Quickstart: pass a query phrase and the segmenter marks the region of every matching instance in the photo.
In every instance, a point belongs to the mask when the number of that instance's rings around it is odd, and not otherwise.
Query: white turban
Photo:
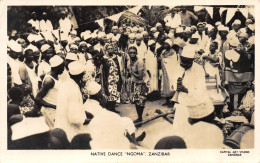
[[[96,95],[101,89],[101,85],[94,81],[90,81],[87,86],[87,91],[89,95]]]
[[[54,56],[49,60],[51,68],[52,67],[56,67],[62,64],[63,62],[63,60],[60,56],[56,55]]]
[[[196,49],[191,47],[192,46],[185,46],[183,49],[181,56],[187,58],[195,58],[195,55]]]
[[[168,43],[171,47],[173,45],[172,41],[170,39],[166,39],[165,42],[166,43]]]
[[[41,52],[44,52],[50,48],[52,47],[48,44],[45,44],[41,46]]]
[[[78,75],[84,72],[84,66],[78,61],[74,61],[72,62],[68,65],[69,73],[72,75]]]
[[[148,46],[153,45],[151,44],[157,43],[153,40],[149,40],[148,42]]]

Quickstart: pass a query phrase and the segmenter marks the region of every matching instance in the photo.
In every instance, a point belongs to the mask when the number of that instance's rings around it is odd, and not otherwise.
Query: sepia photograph
[[[6,151],[47,150],[55,151],[78,150],[90,150],[90,156],[133,156],[159,156],[170,157],[170,151],[181,149],[185,151],[190,149],[219,150],[223,152],[233,150],[254,150],[256,146],[255,141],[255,48],[256,6],[247,4],[243,5],[206,5],[202,3],[199,5],[87,5],[7,5],[7,36],[6,49],[7,85],[3,84],[7,94],[3,95],[8,106],[1,105],[1,110],[6,109],[7,124],[4,129],[7,135],[4,141],[7,145]],[[241,153],[227,152],[229,156],[241,156]],[[143,150],[154,151],[150,153],[142,153]],[[97,152],[101,150],[110,152]]]

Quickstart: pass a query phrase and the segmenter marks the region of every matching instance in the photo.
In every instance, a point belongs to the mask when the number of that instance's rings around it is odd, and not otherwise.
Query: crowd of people
[[[44,121],[39,121],[39,128],[47,125],[49,129],[42,136],[49,137],[46,141],[45,148],[58,149],[80,148],[91,149],[137,149],[142,148],[140,142],[146,137],[144,132],[139,137],[135,135],[136,128],[135,124],[143,121],[143,114],[146,102],[150,94],[156,100],[160,98],[166,98],[163,106],[175,109],[172,131],[172,137],[168,137],[159,141],[155,148],[159,149],[182,148],[227,148],[224,144],[225,136],[229,135],[243,123],[250,123],[254,126],[254,65],[255,25],[253,19],[246,19],[245,27],[241,27],[241,21],[237,18],[233,23],[231,29],[220,22],[213,24],[198,21],[198,16],[182,8],[180,12],[174,12],[166,16],[163,22],[159,22],[153,27],[143,26],[133,22],[113,26],[110,33],[105,33],[102,27],[93,31],[88,30],[80,32],[75,29],[64,11],[59,21],[59,29],[53,29],[52,23],[49,19],[46,12],[42,13],[43,20],[37,20],[36,12],[32,13],[31,18],[27,23],[27,35],[20,35],[14,29],[9,36],[7,56],[8,120],[8,140],[9,148],[25,148],[26,145],[33,146],[32,139],[42,141],[46,139],[36,138],[25,139],[29,142],[18,145],[24,136],[14,139],[18,131],[14,130],[14,126],[20,123],[27,123],[23,127],[31,128],[29,119],[33,117],[44,117]],[[216,90],[220,87],[227,91],[230,98],[226,112],[221,111],[224,117],[216,117],[214,105],[214,99],[222,100],[221,93],[209,95],[207,81],[213,77],[217,81]],[[133,121],[128,117],[121,117],[116,107],[123,104],[134,104],[138,118]],[[234,104],[234,95],[238,95],[238,104]],[[30,148],[42,148],[36,140],[35,146]],[[206,138],[201,144],[201,135]],[[178,93],[178,102],[174,100]]]

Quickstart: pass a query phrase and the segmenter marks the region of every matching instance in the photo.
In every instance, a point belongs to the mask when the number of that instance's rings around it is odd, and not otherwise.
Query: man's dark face
[[[137,53],[135,49],[130,49],[128,55],[129,53],[130,58],[134,59],[135,58],[136,58]]]
[[[222,39],[226,38],[227,34],[228,36],[228,31],[219,31],[219,35],[220,35]]]
[[[32,50],[28,50],[27,54],[26,55],[26,60],[28,61],[32,61],[34,59],[34,55]]]
[[[57,67],[57,71],[58,75],[62,74],[64,70],[65,64],[66,63],[63,63]]]
[[[168,33],[170,31],[171,27],[167,26],[165,26],[165,32]]]
[[[162,32],[163,32],[163,27],[161,25],[157,27],[157,31]]]
[[[182,8],[181,11],[182,13],[186,13],[186,9]]]
[[[49,61],[52,56],[53,58],[53,54],[54,55],[52,51],[47,51],[43,54],[46,55],[44,57],[46,61]]]
[[[85,45],[81,45],[81,52],[86,52],[87,50],[87,45],[83,44]]]
[[[182,56],[180,57],[181,61],[180,65],[186,70],[190,69],[193,63],[193,60],[195,60],[191,58],[187,58]]]
[[[94,64],[99,67],[102,63],[103,59],[104,58],[100,55],[95,55],[93,58]]]
[[[65,19],[66,15],[65,13],[62,13],[61,17],[63,18],[61,19]]]
[[[200,33],[205,30],[204,26],[202,25],[198,25],[197,29],[199,33],[200,31]]]
[[[112,55],[114,52],[114,47],[110,45],[107,47],[107,51],[109,55]]]
[[[140,46],[142,41],[142,39],[138,38],[137,37],[136,42],[137,46]]]
[[[214,28],[210,30],[209,33],[209,37],[215,37],[217,33],[217,32],[216,28]]]
[[[43,16],[44,21],[45,20],[47,20],[47,15],[45,13]]]
[[[34,60],[37,61],[39,59],[40,55],[40,51],[36,50],[38,51],[36,51],[32,54],[34,54]]]
[[[33,14],[32,15],[32,19],[36,20],[37,16],[35,13]]]

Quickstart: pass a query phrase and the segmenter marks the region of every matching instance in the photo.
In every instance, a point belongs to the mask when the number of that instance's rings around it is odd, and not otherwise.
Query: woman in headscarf
[[[105,50],[107,51],[107,55],[104,57],[103,72],[104,85],[105,94],[107,95],[108,99],[107,105],[106,108],[111,111],[118,113],[120,113],[119,112],[115,110],[116,103],[120,98],[121,85],[122,81],[120,74],[120,69],[117,56],[114,52],[114,48],[113,45],[109,44],[108,44],[106,45],[105,46]]]
[[[137,48],[134,46],[130,46],[128,50],[128,53],[130,57],[130,67],[131,67],[130,71],[131,77],[133,84],[132,90],[133,94],[133,101],[135,104],[136,110],[139,118],[134,121],[135,123],[143,121],[142,116],[145,106],[146,97],[148,93],[149,89],[146,82],[145,81],[147,76],[145,72],[145,67],[144,63],[141,59],[137,58]]]
[[[177,64],[177,56],[175,52],[172,48],[173,43],[172,43],[170,39],[166,39],[164,43],[164,49],[162,52],[161,59],[162,75],[162,79],[161,96],[166,98],[166,103],[163,104],[163,106],[171,105],[170,104],[170,100],[171,98],[174,94],[174,86],[173,82],[175,81],[174,78],[174,73],[175,67]]]

